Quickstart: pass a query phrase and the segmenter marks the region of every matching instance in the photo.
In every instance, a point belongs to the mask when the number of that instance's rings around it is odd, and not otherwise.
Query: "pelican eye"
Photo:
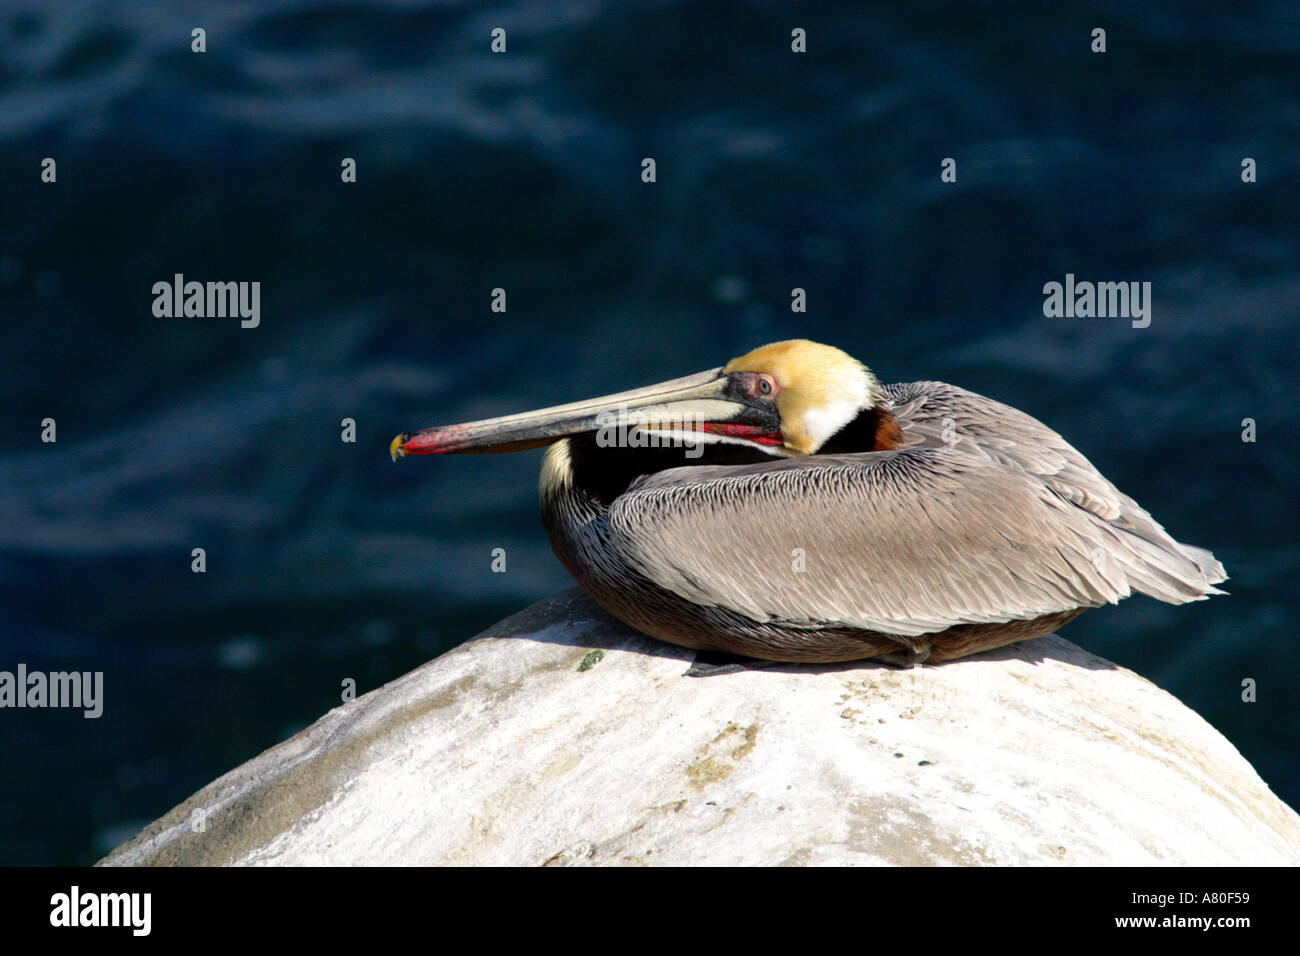
[[[760,378],[758,384],[758,389],[761,394],[766,395],[770,395],[772,392],[772,383],[766,378]]]

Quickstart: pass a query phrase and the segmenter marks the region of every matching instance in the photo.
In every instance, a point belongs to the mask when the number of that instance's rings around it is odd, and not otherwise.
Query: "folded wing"
[[[648,578],[693,603],[726,608],[756,620],[823,626],[830,622],[909,637],[964,623],[1014,620],[1117,601],[1135,590],[1174,604],[1207,597],[1226,576],[1209,551],[1177,543],[1136,502],[1121,493],[1060,436],[1023,412],[943,383],[924,382],[884,387],[907,442],[897,451],[797,458],[757,465],[684,467],[647,475],[614,501],[607,516],[610,542],[625,559]]]

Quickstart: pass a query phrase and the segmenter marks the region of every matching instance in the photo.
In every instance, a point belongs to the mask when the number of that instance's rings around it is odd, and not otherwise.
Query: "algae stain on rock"
[[[743,729],[736,723],[729,722],[712,741],[699,749],[697,759],[686,767],[685,774],[695,788],[701,789],[730,775],[735,767],[735,762],[743,759],[754,750],[760,727],[756,722]]]
[[[734,770],[732,765],[715,756],[708,756],[697,760],[686,768],[685,774],[695,788],[702,789],[709,784],[724,779]]]
[[[577,672],[586,672],[590,670],[605,657],[604,651],[598,649],[591,651],[585,655],[577,668]]]
[[[754,723],[745,728],[743,731],[744,742],[742,743],[733,750],[731,755],[733,759],[738,760],[742,759],[750,753],[755,748],[759,727],[758,723]]]
[[[731,755],[734,759],[741,759],[749,754],[753,750],[760,727],[757,723],[752,724],[742,730],[739,725],[730,721],[711,742],[709,746],[713,746],[721,743],[736,734],[740,734],[744,740],[736,748],[732,750]]]

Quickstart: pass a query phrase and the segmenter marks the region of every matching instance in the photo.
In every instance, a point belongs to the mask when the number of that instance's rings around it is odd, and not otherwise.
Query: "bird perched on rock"
[[[1226,572],[1208,550],[1180,543],[1054,431],[1023,412],[955,386],[931,381],[882,385],[867,367],[838,349],[801,339],[765,345],[710,371],[648,387],[537,411],[398,435],[390,448],[393,456],[508,451],[547,445],[540,481],[542,519],[555,552],[580,585],[609,612],[641,632],[675,644],[776,661],[823,662],[878,658],[894,663],[939,662],[1052,632],[1085,610],[1140,592],[1175,605],[1217,594]]]

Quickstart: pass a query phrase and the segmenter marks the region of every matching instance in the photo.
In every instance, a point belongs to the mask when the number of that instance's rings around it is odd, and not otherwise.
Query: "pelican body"
[[[1137,503],[1119,491],[1055,431],[1014,408],[940,381],[881,385],[868,368],[838,349],[801,339],[765,345],[716,369],[642,389],[516,415],[398,435],[390,447],[393,456],[508,451],[548,445],[539,480],[543,522],[555,553],[580,585],[610,613],[641,632],[674,644],[776,661],[829,662],[877,658],[897,664],[948,660],[1052,632],[1088,608],[1116,602],[1136,591],[1176,605],[1214,595],[1227,575],[1209,551],[1177,542]]]

